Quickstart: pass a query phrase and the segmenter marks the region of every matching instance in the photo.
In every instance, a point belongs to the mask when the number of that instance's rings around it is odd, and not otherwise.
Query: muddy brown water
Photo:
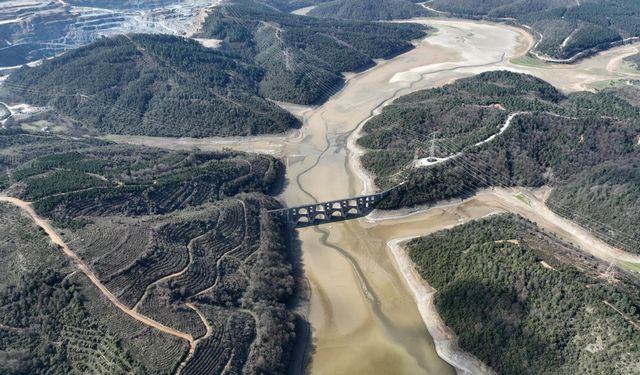
[[[547,80],[564,91],[579,90],[594,82],[636,76],[638,72],[628,69],[620,60],[634,51],[635,46],[622,46],[571,66],[561,65],[527,66],[511,64],[510,59],[523,55],[533,42],[522,30],[503,25],[449,19],[413,20],[435,26],[437,31],[417,44],[415,49],[364,72],[351,76],[343,89],[320,107],[312,108],[293,106],[288,109],[304,118],[303,128],[288,135],[237,139],[174,139],[143,137],[108,137],[114,140],[177,149],[199,148],[207,151],[226,147],[245,151],[269,153],[282,157],[287,165],[287,184],[281,198],[288,206],[352,196],[375,189],[353,162],[359,151],[353,146],[357,128],[390,100],[416,90],[439,86],[460,78],[491,70],[505,69],[532,74]],[[299,230],[305,273],[312,291],[306,314],[311,324],[315,349],[310,369],[313,374],[455,374],[454,368],[439,357],[411,294],[386,245],[391,239],[426,234],[495,212],[505,211],[502,204],[489,204],[486,200],[478,199],[452,208],[431,210],[427,213],[373,224],[363,219]]]

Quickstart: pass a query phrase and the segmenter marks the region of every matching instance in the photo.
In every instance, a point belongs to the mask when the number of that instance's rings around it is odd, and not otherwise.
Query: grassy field
[[[520,65],[529,67],[533,67],[537,68],[544,67],[549,64],[541,60],[530,54],[525,54],[525,55],[515,58],[511,59],[510,62],[516,65]]]
[[[530,199],[525,195],[523,193],[519,193],[515,195],[516,198],[521,201],[528,205],[530,207],[532,207],[532,203]]]

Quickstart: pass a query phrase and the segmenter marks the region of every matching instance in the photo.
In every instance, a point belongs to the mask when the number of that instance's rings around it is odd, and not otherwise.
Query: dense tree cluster
[[[226,53],[206,48],[195,41],[171,36],[139,34],[102,39],[88,46],[77,49],[32,68],[25,67],[10,76],[8,86],[14,95],[19,95],[29,102],[38,105],[50,105],[57,111],[72,118],[85,127],[104,133],[197,137],[214,136],[247,135],[283,132],[298,124],[297,120],[283,109],[261,97],[256,83],[264,76],[260,69]]]
[[[436,9],[449,12],[455,15],[469,17],[488,17],[494,19],[513,19],[517,22],[531,27],[542,36],[537,48],[540,52],[556,58],[569,58],[584,51],[594,52],[608,47],[627,38],[640,36],[640,6],[636,0],[597,0],[576,2],[572,0],[521,0],[517,1],[501,0],[482,1],[476,0],[435,0],[429,5]]]
[[[544,233],[533,224],[517,216],[501,215],[466,224],[412,241],[408,244],[408,251],[420,274],[430,285],[437,289],[435,304],[445,323],[458,335],[460,348],[474,354],[500,374],[563,374],[590,373],[629,374],[637,372],[637,359],[640,354],[640,341],[637,334],[637,325],[640,320],[640,298],[637,277],[614,268],[608,270],[616,280],[610,283],[603,275],[609,267],[606,263],[586,256],[579,260],[579,251]]]
[[[259,84],[259,92],[264,96],[272,99],[300,104],[311,104],[324,100],[344,82],[341,72],[361,70],[373,64],[375,59],[387,58],[412,48],[411,40],[426,35],[423,26],[312,18],[282,13],[253,0],[241,0],[230,4],[225,4],[211,10],[203,28],[203,37],[222,39],[229,53],[240,55],[256,64],[264,73]]]
[[[583,224],[603,235],[612,245],[632,250],[640,248],[640,228],[636,225],[638,218],[638,207],[640,207],[640,159],[636,158],[625,163],[607,163],[581,174],[570,182],[553,190],[547,202],[552,209],[575,221]],[[571,212],[567,211],[564,207],[571,207]]]
[[[121,343],[89,315],[77,287],[67,280],[59,272],[41,270],[36,273],[23,275],[19,283],[0,291],[0,349],[3,359],[0,363],[0,372],[4,374],[65,374],[74,372],[85,373],[97,373],[102,370],[114,373],[144,374],[144,368],[131,359],[130,355],[122,347]]]
[[[640,108],[615,95],[607,94],[577,93],[565,96],[545,82],[530,76],[507,72],[489,72],[439,88],[417,92],[398,99],[364,127],[366,133],[359,143],[370,150],[362,159],[365,167],[377,174],[377,184],[385,189],[402,182],[379,207],[390,208],[428,204],[444,199],[469,196],[479,189],[495,186],[536,186],[549,185],[559,189],[547,203],[559,213],[575,220],[614,245],[635,252],[640,251],[640,246],[630,239],[636,238],[635,224],[639,219],[635,175],[639,159]],[[414,157],[424,158],[430,156],[433,144],[436,158],[462,154],[427,168],[413,168]],[[500,130],[508,115],[516,113],[508,129],[490,141],[482,144],[477,143]],[[594,224],[593,219],[611,224],[613,218],[618,236],[611,236],[611,229]],[[575,194],[588,190],[589,194]]]

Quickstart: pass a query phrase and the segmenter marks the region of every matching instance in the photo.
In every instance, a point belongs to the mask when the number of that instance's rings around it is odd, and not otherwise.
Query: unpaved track
[[[175,373],[176,375],[180,375],[186,366],[189,361],[193,358],[198,343],[203,340],[211,336],[213,332],[213,330],[209,322],[199,309],[195,305],[191,303],[184,304],[189,308],[196,312],[199,317],[205,326],[206,330],[205,335],[193,341],[192,345],[190,345],[190,350],[185,358],[180,364],[177,369]]]
[[[93,272],[82,260],[76,253],[71,250],[49,223],[38,215],[33,209],[30,203],[12,197],[0,196],[0,202],[6,202],[14,205],[20,208],[28,214],[36,224],[44,230],[54,244],[58,245],[63,251],[65,255],[69,257],[77,268],[87,276],[90,280],[110,302],[123,312],[139,322],[165,333],[188,341],[192,348],[195,342],[192,336],[162,324],[154,320],[131,309],[119,301],[102,283]]]

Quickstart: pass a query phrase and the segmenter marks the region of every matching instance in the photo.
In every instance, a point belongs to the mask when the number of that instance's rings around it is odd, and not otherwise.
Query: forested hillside
[[[369,150],[363,158],[363,165],[377,175],[376,182],[383,189],[402,183],[379,207],[390,208],[428,204],[444,199],[467,196],[480,189],[492,186],[518,186],[537,187],[547,184],[557,189],[547,203],[559,214],[570,218],[592,230],[603,239],[628,251],[639,252],[636,223],[640,218],[640,193],[636,187],[637,170],[640,166],[640,108],[618,97],[608,94],[577,93],[565,96],[547,83],[531,76],[507,72],[489,72],[439,88],[421,91],[399,98],[364,126],[364,135],[358,142]]]
[[[411,241],[406,248],[422,277],[437,290],[435,304],[443,320],[458,335],[460,347],[476,356],[500,374],[637,374],[640,354],[640,283],[636,275],[625,272],[593,258],[543,232],[533,224],[518,216],[500,215],[466,224]]]
[[[640,36],[640,3],[635,0],[590,0],[577,2],[573,0],[521,0],[517,1],[497,0],[488,1],[472,0],[435,0],[427,5],[437,10],[448,12],[458,16],[471,17],[507,18],[514,19],[517,23],[531,27],[540,41],[536,50],[555,58],[569,58],[583,51],[590,50],[596,51],[607,48],[614,42],[619,42],[625,39]]]
[[[360,20],[383,20],[406,19],[414,17],[426,16],[432,14],[426,8],[418,4],[419,1],[403,0],[334,0],[319,5],[312,9],[308,14],[310,16],[326,18],[351,19]]]
[[[288,13],[298,9],[315,5],[329,1],[331,0],[255,0],[255,2],[264,5],[274,8],[280,11]]]
[[[282,182],[282,163],[271,157],[240,153],[169,152],[151,148],[117,145],[88,138],[78,139],[0,129],[0,166],[4,172],[0,192],[30,202],[37,213],[52,222],[63,240],[96,277],[94,283],[58,247],[52,246],[30,219],[14,207],[2,203],[0,253],[7,259],[19,259],[18,264],[6,264],[0,283],[0,355],[11,355],[9,374],[50,374],[54,365],[63,374],[74,368],[77,373],[174,373],[179,366],[187,374],[234,373],[283,373],[288,364],[295,335],[294,315],[286,308],[295,288],[284,228],[264,211],[280,205],[267,195]],[[179,332],[193,341],[163,332],[125,311],[134,312]],[[95,282],[105,287],[123,307],[108,301]],[[34,316],[34,300],[42,314]],[[16,226],[16,216],[26,223]]]
[[[361,70],[374,64],[374,59],[387,58],[412,48],[410,41],[425,35],[424,27],[416,25],[408,25],[322,19],[285,14],[250,0],[240,0],[230,4],[226,4],[211,10],[203,28],[203,37],[220,39],[224,40],[226,50],[254,63],[264,71],[264,76],[259,79],[259,93],[267,98],[300,104],[311,104],[324,100],[344,82],[343,72],[351,72]]]
[[[247,135],[284,132],[299,122],[287,112],[259,96],[257,83],[264,77],[262,71],[239,57],[204,47],[195,41],[169,36],[139,34],[102,39],[88,46],[73,50],[33,68],[25,67],[11,75],[5,86],[10,90],[11,99],[16,100],[15,94],[30,103],[42,106],[49,105],[59,112],[74,119],[87,128],[103,133],[161,136],[189,136],[193,137]]]
[[[1,279],[0,296],[0,374],[35,374],[98,373],[98,369],[113,373],[136,373],[142,369],[142,365],[133,359],[121,339],[111,334],[103,322],[89,313],[86,306],[87,302],[78,291],[78,287],[64,278],[72,269],[61,253],[18,208],[0,202],[0,230],[3,234],[0,240],[0,252],[4,259]],[[140,331],[141,336],[149,336]]]

